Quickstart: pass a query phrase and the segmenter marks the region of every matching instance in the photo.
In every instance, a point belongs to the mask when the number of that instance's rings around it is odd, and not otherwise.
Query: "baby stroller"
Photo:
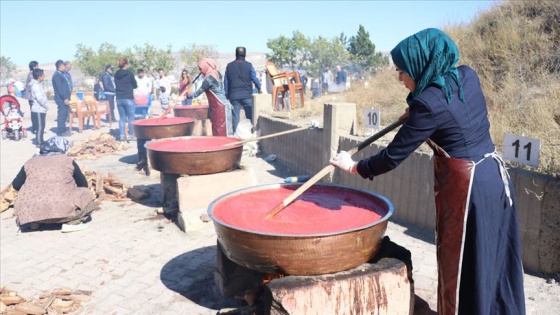
[[[0,97],[0,108],[2,115],[4,118],[4,125],[2,129],[2,139],[10,138],[18,142],[21,138],[27,138],[27,132],[23,125],[22,114],[18,100],[14,96],[8,95],[4,95]]]

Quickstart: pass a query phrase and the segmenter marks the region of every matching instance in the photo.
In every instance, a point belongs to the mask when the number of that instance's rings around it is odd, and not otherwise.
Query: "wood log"
[[[107,191],[112,193],[116,195],[122,194],[123,192],[122,190],[115,188],[108,184],[103,184],[103,188]]]
[[[29,303],[25,302],[27,303],[23,303],[16,305],[15,309],[19,311],[24,312],[27,314],[36,315],[43,315],[45,312],[42,307]]]
[[[0,301],[6,305],[10,305],[17,304],[21,303],[25,301],[25,299],[19,296],[0,296]]]

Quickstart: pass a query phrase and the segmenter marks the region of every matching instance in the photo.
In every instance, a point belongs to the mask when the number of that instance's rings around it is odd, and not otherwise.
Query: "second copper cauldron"
[[[235,169],[239,167],[243,149],[243,144],[240,144],[238,139],[225,137],[180,137],[178,138],[161,139],[152,141],[146,144],[149,160],[153,168],[163,173],[193,175],[200,175],[218,173]]]
[[[176,106],[173,108],[174,114],[174,116],[179,117],[186,117],[193,118],[197,120],[207,119],[208,117],[209,106],[207,105],[188,105],[186,106]]]
[[[195,119],[182,117],[170,117],[168,118],[152,118],[137,120],[133,122],[133,128],[136,138],[149,140],[150,139],[170,138],[172,137],[191,136],[194,126]]]
[[[353,268],[372,259],[378,252],[387,227],[388,219],[393,214],[393,206],[389,200],[384,197],[367,191],[336,185],[315,184],[292,203],[271,219],[264,219],[271,209],[297,188],[300,184],[274,184],[246,188],[221,196],[210,204],[207,212],[213,220],[219,242],[226,256],[231,260],[242,266],[266,273],[280,273],[286,275],[313,275],[333,273]]]

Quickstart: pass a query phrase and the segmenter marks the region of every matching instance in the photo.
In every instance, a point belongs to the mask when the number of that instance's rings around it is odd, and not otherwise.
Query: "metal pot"
[[[226,144],[240,141],[238,139],[225,137],[178,137],[180,138],[162,139],[152,141],[146,144],[149,160],[153,169],[155,169],[163,173],[193,175],[200,175],[225,172],[239,167],[243,149],[243,144],[230,145]],[[214,141],[220,144],[211,149],[197,150],[196,147],[206,141]]]
[[[135,136],[139,139],[146,139],[144,140],[176,137],[187,136],[191,135],[194,127],[195,119],[182,117],[171,117],[167,118],[152,118],[137,120],[132,123]]]
[[[174,116],[179,117],[186,117],[193,118],[197,120],[207,119],[208,117],[209,106],[207,105],[192,105],[190,106],[176,106],[173,108],[174,114]]]
[[[244,193],[257,191],[263,194],[282,187],[291,186],[296,190],[299,184],[272,184],[253,187],[236,191],[222,196],[211,203],[208,209],[208,213],[213,220],[218,238],[226,256],[237,264],[266,273],[280,273],[286,275],[313,275],[333,273],[353,268],[368,261],[376,255],[387,227],[388,218],[393,214],[393,207],[390,201],[384,197],[371,192],[335,185],[318,184],[314,186],[323,187],[333,190],[333,196],[342,189],[352,194],[360,194],[364,197],[372,199],[386,211],[378,221],[365,223],[362,227],[329,233],[299,235],[291,235],[259,232],[251,231],[227,224],[214,214],[214,208],[222,201],[232,198],[242,198]],[[277,204],[271,204],[271,209]],[[250,203],[246,207],[253,207]],[[306,191],[302,196],[310,192]]]

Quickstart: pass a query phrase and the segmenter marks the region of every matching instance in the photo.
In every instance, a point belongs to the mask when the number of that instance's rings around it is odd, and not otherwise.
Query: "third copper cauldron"
[[[186,117],[193,118],[197,120],[207,119],[208,117],[209,106],[207,105],[193,105],[187,106],[189,105],[185,106],[176,106],[173,108],[174,114],[174,116],[179,117]]]
[[[188,136],[192,134],[194,126],[195,119],[182,117],[168,117],[163,118],[152,118],[137,120],[133,122],[134,135],[139,139],[155,139]]]
[[[333,273],[353,268],[370,260],[378,251],[387,226],[388,218],[393,214],[393,207],[390,201],[384,197],[371,192],[342,186],[318,184],[311,187],[293,202],[271,219],[265,219],[266,215],[280,202],[297,188],[300,184],[275,184],[247,188],[223,195],[210,204],[208,213],[213,220],[219,242],[226,256],[233,261],[245,267],[267,273],[279,273],[287,275],[312,275]]]

